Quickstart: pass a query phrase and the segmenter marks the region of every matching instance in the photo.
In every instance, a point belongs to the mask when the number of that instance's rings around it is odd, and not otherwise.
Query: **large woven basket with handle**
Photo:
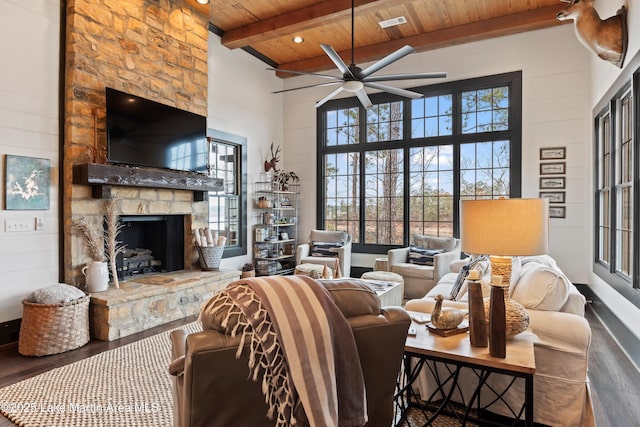
[[[61,353],[81,347],[89,341],[89,306],[90,296],[85,296],[66,303],[50,304],[33,303],[23,300],[23,314],[20,331],[18,352],[26,356],[41,356]]]

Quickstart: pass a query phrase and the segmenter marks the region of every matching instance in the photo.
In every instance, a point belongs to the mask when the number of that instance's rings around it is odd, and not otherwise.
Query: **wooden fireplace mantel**
[[[127,166],[91,163],[74,165],[73,170],[73,183],[80,185],[92,185],[92,197],[102,199],[111,198],[111,186],[122,186],[172,189],[193,191],[195,201],[201,201],[206,200],[206,194],[210,191],[221,191],[223,187],[223,179],[215,178],[193,172],[187,172]]]

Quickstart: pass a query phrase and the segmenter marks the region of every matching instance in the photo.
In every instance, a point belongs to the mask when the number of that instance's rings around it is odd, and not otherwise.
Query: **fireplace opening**
[[[184,269],[184,215],[133,215],[129,216],[121,216],[120,221],[123,226],[120,232],[119,238],[126,247],[124,254],[117,255],[116,266],[119,279],[126,280],[136,276],[155,273],[176,271]]]

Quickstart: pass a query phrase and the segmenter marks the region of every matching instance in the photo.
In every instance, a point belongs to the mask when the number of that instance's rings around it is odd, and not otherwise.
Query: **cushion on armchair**
[[[451,251],[455,248],[456,244],[456,239],[453,237],[438,237],[419,234],[414,234],[412,237],[415,246],[427,249],[439,249],[443,252],[447,252]]]
[[[433,266],[433,258],[436,254],[444,252],[442,249],[429,249],[412,245],[409,248],[408,260],[407,261],[412,264],[426,265]]]
[[[321,257],[330,257],[334,258],[338,256],[339,249],[344,246],[344,241],[334,242],[326,242],[312,241],[310,252],[310,256]]]

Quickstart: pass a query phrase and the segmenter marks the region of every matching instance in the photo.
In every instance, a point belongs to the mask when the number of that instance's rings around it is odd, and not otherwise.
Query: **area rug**
[[[0,389],[0,412],[15,424],[27,427],[94,427],[112,426],[153,427],[171,426],[173,421],[171,379],[167,369],[170,362],[170,330],[151,337],[90,357]],[[191,333],[201,330],[200,322],[193,322],[180,327]]]
[[[170,359],[170,330],[47,372],[0,389],[0,413],[17,425],[28,427],[171,427],[173,422],[171,379],[167,370]],[[426,421],[420,410],[411,410],[401,426],[411,427],[420,426]],[[432,426],[445,427],[460,425],[456,418],[440,417]],[[202,330],[200,322],[193,322],[179,328],[191,333]]]

